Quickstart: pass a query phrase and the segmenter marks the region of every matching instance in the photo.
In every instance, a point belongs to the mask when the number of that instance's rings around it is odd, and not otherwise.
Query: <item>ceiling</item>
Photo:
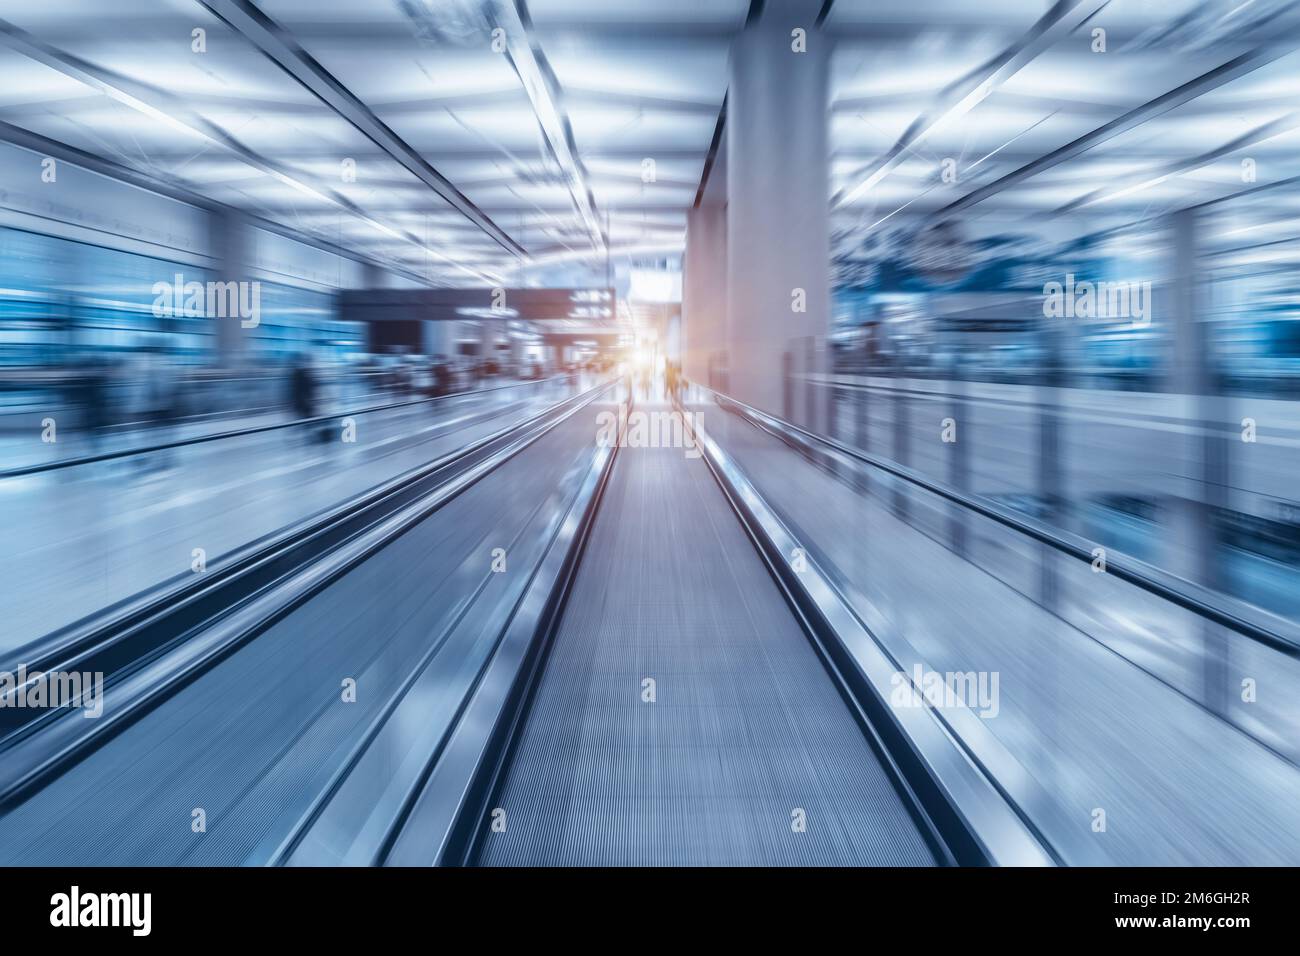
[[[750,0],[380,0],[342,4],[307,0],[113,0],[111,17],[93,0],[0,0],[0,120],[395,266],[435,285],[572,281],[573,270],[607,271],[610,262],[676,261],[726,94],[728,46],[751,13]],[[1014,231],[1054,235],[1108,229],[1295,176],[1300,165],[1300,5],[1288,0],[987,0],[834,0],[822,13],[834,47],[831,68],[832,220],[836,258],[852,265],[919,223],[952,220],[973,237]],[[1256,201],[1249,221],[1268,242],[1296,232],[1297,190],[1281,189]],[[1243,183],[1244,158],[1255,161],[1256,182]],[[1096,28],[1106,30],[1106,52],[1093,52]],[[494,49],[493,24],[506,30]]]
[[[832,205],[838,258],[866,262],[917,229],[945,222],[968,239],[1012,235],[1058,243],[1126,228],[1128,254],[1149,254],[1169,243],[1163,230],[1150,227],[1173,210],[1196,205],[1232,214],[1212,219],[1204,245],[1211,250],[1240,241],[1229,235],[1243,217],[1261,221],[1258,236],[1299,235],[1300,192],[1290,180],[1300,169],[1300,5],[1290,0],[1099,0],[1050,3],[1033,0],[969,3],[962,0],[835,0],[825,28],[838,39],[833,61]],[[1243,175],[1244,159],[1253,160],[1253,182]]]

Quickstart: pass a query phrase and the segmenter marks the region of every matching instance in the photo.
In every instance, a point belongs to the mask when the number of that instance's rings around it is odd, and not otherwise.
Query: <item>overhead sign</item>
[[[615,315],[615,297],[613,288],[496,288],[417,289],[365,289],[345,290],[340,293],[341,318],[345,321],[430,320],[434,321],[500,319],[531,321],[578,320],[595,323],[613,322]]]

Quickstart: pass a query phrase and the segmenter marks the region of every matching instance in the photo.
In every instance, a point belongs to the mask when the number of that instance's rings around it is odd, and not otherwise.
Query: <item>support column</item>
[[[1186,459],[1194,465],[1194,473],[1183,476],[1183,493],[1171,501],[1171,551],[1166,564],[1176,573],[1216,591],[1225,587],[1222,550],[1216,514],[1227,508],[1229,434],[1238,434],[1228,420],[1228,404],[1209,361],[1211,352],[1202,313],[1203,305],[1198,255],[1199,223],[1197,211],[1186,209],[1173,213],[1169,223],[1173,252],[1173,268],[1167,312],[1171,320],[1173,359],[1170,380],[1171,390],[1183,399],[1183,419],[1197,426],[1189,436]],[[1223,714],[1228,706],[1228,634],[1221,626],[1203,622],[1202,703],[1215,713]]]
[[[828,72],[830,41],[815,25],[821,0],[768,0],[759,21],[739,35],[732,52],[727,111],[727,299],[730,390],[736,398],[778,415],[782,405],[782,355],[789,349],[802,358],[810,338],[823,347],[830,317],[829,274]],[[825,347],[813,350],[824,365]]]
[[[253,238],[252,227],[243,215],[231,209],[223,209],[209,213],[209,244],[213,260],[213,280],[220,282],[239,282],[252,281]],[[246,363],[248,356],[250,339],[258,334],[257,328],[243,329],[239,316],[212,319],[215,364],[223,368],[234,368]]]
[[[480,321],[480,368],[482,363],[490,359],[495,359],[496,355],[495,345],[497,336],[499,320],[490,320],[486,319]]]
[[[513,367],[513,374],[518,376],[522,373],[524,358],[524,342],[522,338],[512,335],[510,339],[510,360]]]
[[[450,343],[450,333],[453,323],[442,320],[425,320],[423,324],[423,334],[422,338],[424,354],[431,356],[450,356],[452,349]]]
[[[711,386],[709,371],[712,357],[727,348],[727,217],[725,204],[705,204],[688,210],[683,285],[682,342],[684,374],[692,381]]]

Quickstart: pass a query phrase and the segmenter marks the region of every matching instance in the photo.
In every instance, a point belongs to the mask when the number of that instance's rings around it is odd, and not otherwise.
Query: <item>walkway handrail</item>
[[[694,382],[692,386],[712,396],[721,407],[734,409],[737,414],[789,445],[803,451],[818,454],[834,453],[857,467],[867,466],[888,474],[1029,537],[1068,556],[1092,564],[1096,549],[1105,546],[1013,511],[988,500],[967,494],[902,465],[813,432]],[[1300,626],[1264,610],[1230,607],[1221,594],[1127,555],[1116,555],[1106,547],[1106,573],[1293,658],[1300,659]]]

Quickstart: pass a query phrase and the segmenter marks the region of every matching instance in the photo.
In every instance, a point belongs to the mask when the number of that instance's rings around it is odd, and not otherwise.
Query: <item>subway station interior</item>
[[[1287,0],[236,0],[0,0],[0,862],[7,866],[1247,866],[1300,864],[1300,4]]]

